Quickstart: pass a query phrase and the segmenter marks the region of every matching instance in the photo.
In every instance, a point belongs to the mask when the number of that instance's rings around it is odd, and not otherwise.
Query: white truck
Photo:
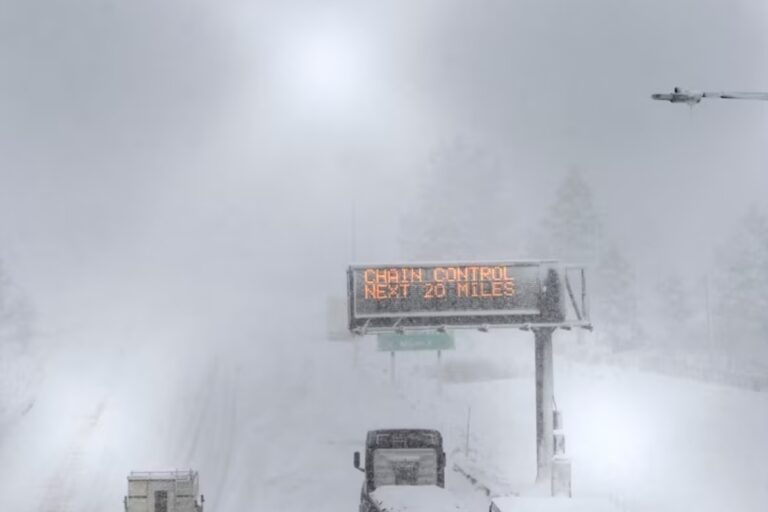
[[[199,487],[197,471],[188,470],[186,471],[155,471],[131,472],[128,477],[128,493],[124,498],[125,512],[203,512],[204,496],[198,494]]]
[[[467,510],[465,503],[457,496],[444,488],[446,458],[443,448],[442,436],[438,431],[425,429],[386,429],[369,431],[366,438],[365,457],[363,465],[359,451],[354,453],[354,466],[365,474],[360,496],[359,512],[459,512]]]

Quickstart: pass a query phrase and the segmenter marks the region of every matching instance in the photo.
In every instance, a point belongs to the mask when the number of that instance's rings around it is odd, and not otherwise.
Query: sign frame
[[[570,289],[567,267],[554,260],[519,260],[515,261],[470,261],[412,262],[392,264],[349,265],[347,272],[348,311],[349,330],[357,334],[414,331],[418,330],[477,329],[484,331],[492,327],[534,328],[547,326],[567,328],[577,326],[589,328],[589,319],[583,314],[575,321],[566,321],[566,289]],[[538,275],[538,288],[534,290],[536,307],[501,310],[495,309],[473,309],[442,311],[404,311],[379,313],[361,312],[358,306],[360,285],[354,278],[369,269],[432,269],[440,267],[471,267],[504,267],[533,269]],[[579,308],[581,314],[586,312],[586,308]],[[584,279],[584,272],[579,275]],[[529,302],[533,297],[527,297]]]

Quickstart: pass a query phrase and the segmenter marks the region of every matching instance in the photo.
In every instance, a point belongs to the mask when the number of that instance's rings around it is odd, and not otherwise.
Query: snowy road
[[[245,341],[187,353],[179,351],[176,343],[139,346],[136,350],[101,357],[101,367],[81,366],[81,371],[72,371],[79,363],[71,350],[61,352],[49,361],[48,377],[34,410],[14,426],[0,446],[3,462],[0,495],[10,497],[11,509],[21,512],[90,512],[122,509],[126,475],[132,470],[181,469],[190,467],[199,470],[207,511],[279,510],[284,511],[324,511],[357,510],[362,475],[352,467],[352,452],[362,449],[367,429],[392,426],[433,426],[432,420],[412,407],[395,391],[353,367],[351,345],[312,340],[289,347],[275,344],[267,353],[256,350]],[[449,487],[472,495],[481,510],[487,509],[488,500],[461,477],[451,473],[447,477]]]
[[[555,400],[564,417],[567,455],[572,459],[574,496],[588,497],[603,496],[620,507],[632,511],[764,511],[768,505],[768,446],[763,434],[768,431],[768,393],[605,366],[571,363],[555,354]],[[444,369],[454,383],[444,384],[442,398],[436,401],[431,387],[425,386],[435,368],[435,355],[414,353],[398,357],[398,371],[401,389],[409,391],[410,401],[431,413],[453,437],[463,437],[470,406],[471,424],[467,465],[492,488],[529,493],[536,466],[535,451],[533,348],[530,333],[509,332],[486,334],[464,334],[455,351],[443,354]],[[367,365],[385,367],[384,355],[370,351],[366,358]],[[556,343],[568,343],[567,335],[559,333]]]
[[[389,355],[376,352],[370,339],[361,346],[355,368],[351,343],[332,343],[316,338],[232,341],[214,344],[199,339],[187,344],[171,339],[106,347],[94,353],[65,345],[47,360],[44,385],[32,410],[7,430],[0,443],[0,492],[7,510],[22,512],[97,512],[122,510],[126,476],[130,470],[199,469],[208,512],[241,512],[246,510],[317,511],[357,510],[362,475],[352,467],[352,452],[361,449],[367,429],[407,425],[440,429],[445,437],[449,469],[459,460],[495,490],[525,492],[535,473],[532,348],[524,337],[510,344],[488,335],[460,339],[456,350],[442,357],[448,380],[440,389],[433,377],[436,363],[433,353],[398,355],[397,386],[389,383]],[[768,502],[768,443],[761,442],[761,433],[768,431],[768,395],[654,375],[566,363],[556,362],[555,397],[564,413],[568,455],[573,459],[573,485],[576,496],[606,496],[627,510],[720,510],[761,511]],[[487,510],[487,499],[456,472],[447,472],[447,487],[471,497],[478,511]],[[471,407],[471,433],[467,440],[466,425]]]

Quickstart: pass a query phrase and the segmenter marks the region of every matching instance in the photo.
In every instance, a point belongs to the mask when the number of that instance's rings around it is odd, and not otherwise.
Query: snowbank
[[[421,486],[381,486],[371,494],[372,499],[386,512],[485,512],[472,510],[471,506],[457,494],[440,487],[429,485]]]
[[[541,498],[519,497],[500,497],[493,500],[491,512],[619,512],[621,510],[606,500],[594,498],[578,498],[574,499],[564,498]]]

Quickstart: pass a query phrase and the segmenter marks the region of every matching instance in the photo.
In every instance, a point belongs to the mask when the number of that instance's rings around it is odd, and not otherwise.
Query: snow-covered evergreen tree
[[[602,230],[594,204],[591,189],[578,170],[572,170],[565,178],[556,191],[549,210],[538,230],[532,237],[532,253],[543,258],[554,258],[566,262],[595,266],[599,258],[600,240]]]
[[[670,274],[659,282],[656,288],[657,306],[657,313],[660,320],[660,333],[662,337],[659,341],[670,347],[681,347],[689,344],[692,340],[692,332],[691,325],[694,315],[694,308],[691,302],[691,289],[679,274]]]
[[[8,276],[1,261],[0,262],[0,343],[6,343],[10,342],[21,343],[26,342],[31,335],[33,313],[29,304],[14,287],[11,280]]]
[[[510,233],[511,214],[509,210],[510,199],[505,193],[507,174],[489,153],[459,140],[436,151],[432,156],[430,172],[422,187],[417,201],[403,217],[401,227],[401,245],[404,256],[412,260],[442,260],[487,259],[509,257],[512,240]]]
[[[633,348],[639,345],[641,336],[637,316],[636,278],[632,265],[616,246],[612,244],[600,253],[597,266],[594,273],[593,302],[592,315],[599,341],[615,350],[623,350]]]
[[[566,176],[555,192],[552,204],[532,239],[533,253],[542,258],[552,258],[563,262],[585,265],[588,269],[588,276],[592,307],[591,317],[595,326],[597,338],[603,343],[615,350],[624,349],[635,345],[639,339],[636,286],[633,267],[615,244],[607,240],[595,206],[591,189],[588,183],[577,170],[572,170]]]
[[[742,357],[758,356],[768,361],[768,218],[755,208],[751,208],[735,231],[726,242],[717,252],[718,271],[713,292],[713,301],[715,305],[715,320],[717,340],[724,349],[739,352]]]

